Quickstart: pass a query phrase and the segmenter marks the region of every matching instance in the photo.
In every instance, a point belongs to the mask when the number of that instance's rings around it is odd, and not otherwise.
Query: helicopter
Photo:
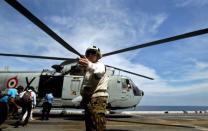
[[[59,65],[53,65],[52,67],[54,70],[45,69],[39,72],[27,71],[16,71],[18,72],[10,71],[0,71],[0,86],[4,92],[8,88],[16,88],[20,85],[25,87],[34,86],[38,94],[38,102],[37,106],[41,106],[43,101],[42,99],[45,95],[47,89],[50,88],[55,98],[54,107],[72,107],[79,108],[81,99],[80,92],[80,87],[81,89],[84,74],[80,75],[79,71],[76,67],[78,59],[64,58],[65,59],[59,58],[45,57],[35,56],[17,55],[16,53],[15,57],[23,57],[36,58],[47,59],[47,58],[55,60],[66,60]],[[125,76],[118,75],[114,75],[113,70],[117,70],[125,72],[145,78],[153,80],[153,78],[117,68],[112,66],[106,65],[109,78],[108,87],[109,97],[108,104],[108,108],[113,109],[127,108],[136,106],[140,101],[144,95],[143,91],[136,86],[131,79]],[[65,48],[74,50],[57,35],[36,17],[31,15],[37,20],[45,27],[46,27],[48,31],[54,35],[51,37],[59,37],[60,42],[64,45]],[[5,1],[12,5],[20,6],[20,10],[25,9],[26,13],[30,12],[16,1]],[[14,56],[11,54],[5,54],[1,53],[0,55],[7,56]]]
[[[2,90],[6,91],[7,88],[16,88],[20,85],[27,88],[27,87],[32,86],[33,86],[38,93],[37,106],[41,106],[43,101],[42,99],[45,95],[47,88],[51,90],[55,98],[55,100],[53,106],[56,107],[63,107],[80,108],[81,97],[80,94],[80,89],[82,84],[83,78],[84,77],[79,75],[73,74],[69,74],[63,75],[54,71],[48,70],[44,70],[40,72],[17,71],[19,72],[9,71],[1,71],[0,73],[0,77]],[[108,85],[109,99],[108,104],[108,108],[113,109],[117,109],[134,107],[135,106],[139,103],[142,98],[144,94],[142,90],[138,89],[138,88],[133,82],[130,78],[126,77],[127,76],[113,75],[108,69],[109,80]]]
[[[18,83],[18,84],[29,85],[33,85],[38,92],[40,97],[42,97],[44,93],[46,86],[44,82],[48,81],[49,85],[54,85],[59,83],[54,91],[59,99],[57,103],[58,104],[62,103],[61,106],[71,106],[73,107],[77,105],[79,106],[80,96],[78,91],[81,85],[84,76],[78,76],[71,74],[69,69],[74,65],[71,65],[79,60],[75,58],[62,58],[58,57],[38,56],[31,55],[13,54],[0,53],[1,56],[23,57],[30,58],[48,59],[55,60],[65,60],[59,65],[53,66],[54,71],[44,70],[41,72],[1,72],[2,76],[1,75],[2,85],[0,86],[6,85],[10,85],[10,80],[12,85]],[[108,75],[110,77],[108,90],[109,94],[109,108],[127,108],[132,107],[138,104],[144,94],[141,90],[138,89],[130,78],[122,76],[115,76],[113,73]],[[82,55],[72,47],[52,30],[35,16],[22,5],[18,1],[10,0],[4,0],[9,4],[27,18],[46,33],[67,49],[82,58]],[[156,45],[167,43],[173,41],[201,35],[208,33],[208,28],[199,30],[190,32],[175,36],[154,41],[134,46],[114,51],[103,54],[103,57],[125,52],[138,49]],[[122,71],[150,79],[154,79],[149,77],[138,74],[112,66],[106,65],[106,67]],[[71,88],[67,87],[71,84]],[[129,84],[130,84],[130,88],[127,88]]]

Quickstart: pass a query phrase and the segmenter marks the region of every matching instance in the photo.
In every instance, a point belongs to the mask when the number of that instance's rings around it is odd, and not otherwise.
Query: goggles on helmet
[[[88,50],[87,50],[85,54],[85,56],[96,55],[97,55],[97,51],[92,49]]]

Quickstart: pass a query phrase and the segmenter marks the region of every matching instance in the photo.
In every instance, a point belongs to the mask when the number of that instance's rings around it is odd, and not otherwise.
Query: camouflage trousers
[[[106,119],[105,115],[107,103],[107,97],[95,97],[97,98],[92,98],[86,101],[85,101],[84,105],[85,111],[85,123],[86,131],[104,131],[106,127]]]

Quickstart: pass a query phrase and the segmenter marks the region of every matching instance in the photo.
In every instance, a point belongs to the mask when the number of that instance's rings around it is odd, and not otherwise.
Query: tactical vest
[[[98,84],[101,78],[99,78],[95,75],[97,74],[94,74],[89,71],[87,71],[84,78],[81,90],[80,92],[83,97],[91,97],[94,92],[95,91]]]

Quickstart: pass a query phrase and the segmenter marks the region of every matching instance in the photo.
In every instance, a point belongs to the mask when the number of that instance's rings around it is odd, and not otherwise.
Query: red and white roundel
[[[6,85],[7,87],[8,88],[15,88],[18,84],[18,80],[16,76],[11,78],[7,81]]]

